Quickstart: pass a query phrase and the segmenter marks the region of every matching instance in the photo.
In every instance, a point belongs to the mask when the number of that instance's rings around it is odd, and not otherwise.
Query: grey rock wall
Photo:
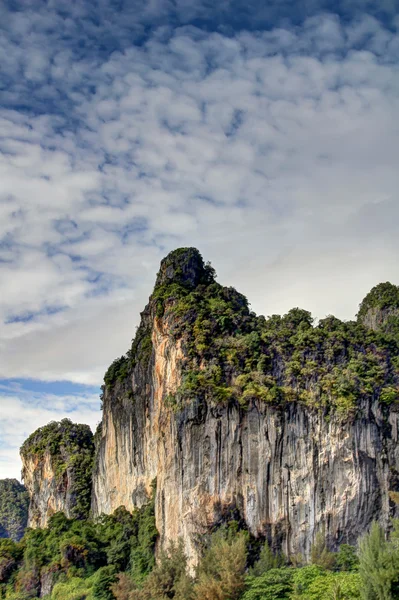
[[[184,352],[168,333],[172,325],[146,311],[146,327],[153,318],[153,353],[147,368],[137,365],[128,383],[118,385],[105,391],[102,435],[94,474],[92,507],[94,514],[109,513],[121,505],[131,509],[144,503],[150,492],[152,479],[157,478],[156,517],[162,546],[181,535],[192,563],[196,561],[199,540],[209,527],[223,519],[223,515],[236,507],[252,533],[268,537],[272,544],[289,555],[297,553],[309,554],[311,544],[317,531],[324,530],[332,549],[343,542],[354,543],[374,519],[379,519],[386,527],[397,510],[388,492],[399,488],[398,412],[375,402],[362,400],[355,417],[340,417],[337,412],[325,417],[324,412],[293,402],[280,408],[253,401],[246,410],[236,403],[220,406],[198,400],[175,413],[165,400],[180,384]]]

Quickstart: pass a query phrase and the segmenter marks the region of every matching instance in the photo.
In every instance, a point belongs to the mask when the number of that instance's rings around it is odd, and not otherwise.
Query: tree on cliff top
[[[294,307],[284,316],[258,317],[250,310],[247,299],[233,288],[223,286],[215,281],[215,272],[195,248],[178,248],[162,260],[155,286],[131,347],[125,355],[113,362],[104,377],[106,397],[112,397],[111,389],[117,384],[126,397],[134,396],[131,387],[132,374],[136,370],[135,381],[149,381],[153,355],[152,336],[155,319],[161,319],[170,337],[181,342],[185,357],[182,366],[181,386],[164,400],[177,413],[195,399],[215,404],[237,403],[245,410],[253,401],[282,406],[293,401],[329,412],[336,412],[341,419],[354,417],[362,399],[379,399],[384,404],[399,404],[399,316],[389,313],[383,329],[369,326],[363,320],[344,322],[330,316],[315,325],[309,311]],[[370,306],[399,306],[399,287],[387,283],[375,287],[362,303],[359,316]]]

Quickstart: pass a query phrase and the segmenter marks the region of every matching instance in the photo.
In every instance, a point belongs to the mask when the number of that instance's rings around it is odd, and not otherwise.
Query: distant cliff
[[[97,432],[91,502],[92,516],[112,512],[121,505],[130,510],[147,502],[156,478],[155,516],[161,546],[181,536],[189,559],[195,563],[203,534],[233,516],[240,519],[254,535],[267,538],[274,549],[282,549],[288,556],[299,552],[307,555],[316,532],[323,531],[331,549],[343,542],[353,543],[376,517],[387,527],[391,516],[399,515],[396,501],[399,497],[399,322],[399,288],[390,284],[378,285],[362,303],[357,321],[343,322],[331,316],[314,325],[310,312],[296,307],[283,316],[257,317],[249,308],[246,298],[234,289],[217,284],[214,271],[195,248],[181,248],[163,259],[156,283],[129,351],[111,364],[104,378],[102,423]],[[55,467],[48,445],[39,443],[40,453],[31,451],[37,443],[30,442],[23,451],[25,483],[32,497],[30,524],[44,524],[52,510],[70,511],[69,488],[78,499],[79,495],[73,482],[68,443],[59,444],[56,454],[67,468]],[[87,514],[87,482],[82,514]]]
[[[0,538],[10,538],[16,541],[21,539],[27,526],[28,516],[29,496],[24,486],[15,479],[5,479],[0,481]]]
[[[399,287],[387,282],[375,286],[364,299],[359,307],[358,320],[368,328],[399,338]]]
[[[92,469],[94,450],[93,435],[88,425],[75,425],[66,418],[59,423],[53,422],[33,433],[24,444],[21,449],[21,456],[23,465],[22,476],[30,497],[29,516],[29,527],[45,527],[51,515],[62,510],[68,517],[81,518],[88,518],[90,506]]]

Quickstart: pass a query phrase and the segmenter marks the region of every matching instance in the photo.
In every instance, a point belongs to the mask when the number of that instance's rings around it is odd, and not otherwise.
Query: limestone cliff
[[[390,517],[398,512],[394,500],[399,490],[399,362],[398,338],[370,330],[361,321],[344,323],[330,316],[314,327],[309,312],[295,308],[283,317],[258,318],[249,310],[246,298],[231,288],[224,288],[215,282],[213,270],[195,249],[181,249],[170,254],[161,264],[154,291],[144,311],[131,350],[112,364],[106,375],[103,396],[103,421],[98,433],[93,481],[92,514],[110,513],[122,504],[129,509],[142,505],[150,494],[152,480],[157,479],[156,518],[162,544],[181,536],[191,560],[195,562],[202,535],[233,513],[238,514],[254,535],[267,537],[275,548],[281,547],[287,554],[308,553],[316,531],[323,529],[332,548],[342,542],[353,543],[375,517],[387,525]]]
[[[21,449],[21,456],[23,465],[22,476],[30,497],[28,526],[33,527],[45,527],[53,514],[60,511],[64,512],[68,517],[83,518],[88,516],[90,507],[92,466],[94,451],[93,436],[90,429],[87,425],[76,425],[65,419],[59,423],[54,422],[38,430],[30,436]]]

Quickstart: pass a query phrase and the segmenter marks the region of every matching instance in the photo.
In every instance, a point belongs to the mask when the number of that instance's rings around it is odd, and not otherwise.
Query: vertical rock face
[[[0,538],[10,538],[16,541],[21,539],[27,526],[28,516],[29,496],[24,486],[15,479],[5,479],[0,481]]]
[[[393,492],[399,491],[398,405],[398,368],[378,338],[362,341],[369,335],[360,323],[344,324],[330,317],[313,329],[309,313],[295,309],[283,318],[261,319],[249,311],[245,298],[230,288],[223,288],[214,282],[214,273],[195,249],[181,249],[163,260],[155,289],[145,310],[131,350],[111,366],[105,377],[103,422],[96,449],[92,502],[93,514],[110,513],[122,504],[130,510],[145,503],[155,477],[157,481],[156,518],[162,545],[181,536],[191,561],[195,563],[201,536],[233,512],[241,517],[255,536],[267,536],[272,544],[290,554],[301,552],[307,555],[316,531],[323,529],[332,548],[343,542],[353,543],[375,517],[387,525],[390,517],[398,513]],[[395,356],[398,347],[390,340]]]
[[[109,406],[104,416],[105,426],[94,483],[95,513],[110,512],[123,503],[129,510],[141,504],[149,492],[151,480],[157,476],[156,519],[163,543],[183,536],[188,554],[195,560],[198,538],[233,509],[237,509],[253,534],[267,536],[288,554],[299,552],[307,554],[316,531],[324,529],[332,548],[343,542],[353,543],[374,518],[380,518],[386,525],[396,510],[388,491],[395,489],[399,463],[397,443],[398,429],[398,414],[393,412],[388,419],[377,405],[363,404],[361,416],[354,422],[346,424],[334,419],[329,422],[299,406],[291,405],[285,412],[253,402],[245,412],[236,407],[219,408],[193,404],[178,415],[160,407],[155,398],[150,409],[155,409],[152,417],[147,413],[148,407],[141,406],[139,419],[129,411],[129,426],[122,429]]]
[[[59,423],[54,422],[38,430],[30,436],[21,449],[21,456],[23,465],[22,476],[30,498],[28,526],[33,527],[45,527],[49,519],[54,513],[62,511],[69,517],[80,518],[87,517],[90,509],[91,485],[91,476],[94,452],[93,436],[89,427],[85,425],[76,425],[65,419]]]
[[[215,282],[215,272],[194,248],[177,249],[162,261],[153,294],[141,315],[141,322],[130,350],[111,365],[104,377],[102,422],[94,438],[87,426],[74,425],[66,420],[40,429],[22,446],[23,476],[30,497],[29,526],[45,526],[53,512],[64,511],[68,517],[87,518],[91,504],[92,516],[114,512],[121,504],[131,511],[147,502],[156,479],[156,520],[162,547],[181,536],[192,565],[196,562],[204,533],[233,516],[243,521],[254,536],[266,537],[275,549],[281,549],[287,554],[308,553],[316,532],[323,530],[331,547],[354,542],[376,518],[388,527],[390,516],[399,516],[396,501],[399,497],[399,288],[386,283],[374,288],[361,304],[357,321],[344,323],[330,316],[314,327],[310,313],[295,307],[285,316],[258,317],[250,311],[244,296]]]

